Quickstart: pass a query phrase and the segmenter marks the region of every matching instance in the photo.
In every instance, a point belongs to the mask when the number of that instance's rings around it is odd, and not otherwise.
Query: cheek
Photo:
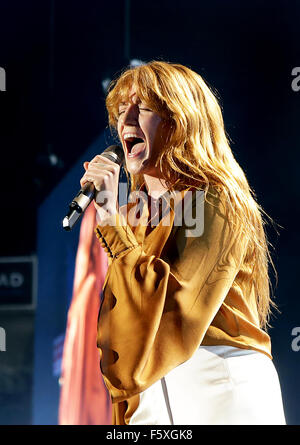
[[[155,137],[154,142],[155,140],[155,146],[159,149],[166,144],[166,129],[162,122],[160,122],[157,126],[156,132],[155,133]]]
[[[148,131],[149,139],[152,143],[157,140],[160,133],[160,128],[161,118],[157,116],[155,116],[149,123],[148,127]]]
[[[120,137],[121,131],[121,127],[120,122],[118,122],[117,127],[118,136]]]

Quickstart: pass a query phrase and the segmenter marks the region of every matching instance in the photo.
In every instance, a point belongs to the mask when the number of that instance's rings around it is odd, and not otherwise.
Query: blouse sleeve
[[[143,391],[174,368],[189,359],[200,345],[205,334],[226,296],[238,272],[246,250],[246,242],[231,227],[227,218],[225,201],[219,197],[204,204],[204,230],[201,235],[187,237],[185,224],[176,228],[172,238],[171,246],[166,255],[155,256],[145,252],[121,214],[115,215],[114,224],[109,221],[96,228],[96,234],[111,258],[107,279],[104,285],[104,298],[100,309],[98,323],[98,347],[100,351],[100,366],[106,384],[111,394],[113,402],[119,402]]]

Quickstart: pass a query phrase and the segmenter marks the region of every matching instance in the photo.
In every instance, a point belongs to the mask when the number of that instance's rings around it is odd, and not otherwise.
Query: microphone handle
[[[93,183],[87,182],[81,189],[73,200],[69,205],[69,211],[63,221],[63,228],[68,231],[70,231],[76,223],[77,221],[82,215],[89,205],[93,200],[95,195],[95,188]]]

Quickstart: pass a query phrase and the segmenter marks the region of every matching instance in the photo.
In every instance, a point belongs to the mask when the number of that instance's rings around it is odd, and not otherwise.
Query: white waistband
[[[244,349],[231,346],[223,345],[216,345],[214,346],[200,346],[199,349],[204,349],[213,353],[223,358],[233,357],[238,356],[256,353],[261,354],[259,351],[248,349]]]

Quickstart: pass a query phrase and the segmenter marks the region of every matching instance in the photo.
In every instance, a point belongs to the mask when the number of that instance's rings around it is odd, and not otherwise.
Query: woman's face
[[[159,115],[153,111],[145,104],[141,102],[136,93],[134,85],[130,90],[128,102],[119,104],[118,133],[125,155],[127,171],[132,174],[147,174],[159,177],[160,175],[159,168],[154,166],[157,157],[164,145],[166,129],[163,124],[163,121]]]

